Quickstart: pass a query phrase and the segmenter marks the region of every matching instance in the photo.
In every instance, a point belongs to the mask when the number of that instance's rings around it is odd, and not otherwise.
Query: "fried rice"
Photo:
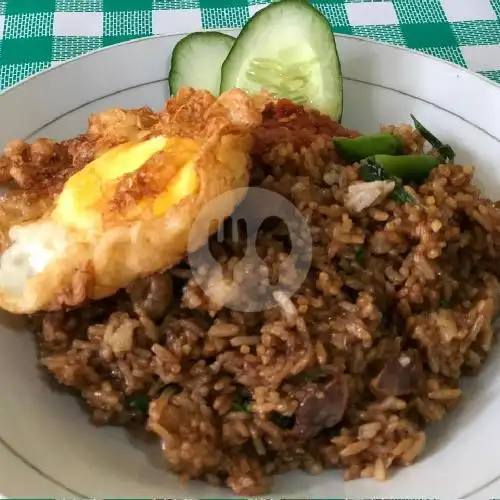
[[[312,264],[304,283],[293,296],[278,295],[276,306],[259,313],[237,312],[206,296],[184,261],[168,273],[145,278],[113,297],[74,311],[52,312],[36,318],[40,363],[59,383],[77,391],[95,423],[145,428],[159,438],[167,467],[184,478],[197,478],[230,487],[238,495],[251,496],[270,492],[272,475],[300,467],[314,475],[331,468],[342,469],[344,479],[366,478],[387,479],[390,469],[411,464],[425,451],[427,424],[440,420],[461,401],[461,378],[478,372],[494,343],[492,320],[498,309],[499,206],[487,199],[472,185],[474,167],[446,164],[434,169],[424,184],[405,188],[416,202],[400,204],[381,191],[360,206],[351,200],[352,187],[363,188],[358,164],[343,165],[332,144],[332,136],[357,136],[328,118],[282,100],[265,107],[263,124],[255,131],[252,184],[279,193],[293,203],[308,222],[314,246]],[[259,230],[258,253],[272,275],[287,254],[287,237],[278,221]],[[227,274],[244,252],[244,247],[229,239],[210,242],[212,251]],[[408,152],[421,153],[424,139],[408,125],[383,128],[402,137]],[[251,269],[239,278],[242,294],[259,286],[260,269]]]

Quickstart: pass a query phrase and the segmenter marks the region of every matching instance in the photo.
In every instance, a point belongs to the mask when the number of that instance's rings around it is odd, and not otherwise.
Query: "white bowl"
[[[158,446],[146,448],[119,429],[93,427],[74,398],[50,391],[37,367],[34,343],[29,333],[13,332],[15,320],[4,317],[5,330],[0,336],[0,493],[12,497],[106,497],[235,498],[232,492],[195,481],[185,485],[157,464]],[[344,124],[365,132],[376,131],[380,123],[407,122],[412,112],[438,136],[456,147],[459,161],[478,165],[478,182],[489,196],[500,198],[500,87],[483,78],[448,63],[405,49],[347,36],[337,36],[345,80]],[[160,36],[114,46],[57,66],[18,84],[1,95],[0,112],[3,122],[0,137],[1,145],[14,138],[31,138],[38,136],[65,138],[84,131],[88,114],[111,106],[134,107],[147,105],[158,109],[169,95],[166,80],[172,49],[181,36]],[[450,498],[481,497],[481,489],[500,491],[493,482],[500,474],[498,446],[500,439],[500,373],[497,348],[479,376],[466,382],[466,396],[460,408],[430,430],[431,439],[425,456],[414,465],[396,472],[385,484],[363,479],[344,484],[335,470],[316,477],[297,472],[276,477],[272,495],[279,498],[360,497],[443,497]]]

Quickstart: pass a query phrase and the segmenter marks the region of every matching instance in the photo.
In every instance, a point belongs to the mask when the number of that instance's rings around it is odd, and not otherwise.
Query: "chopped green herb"
[[[390,198],[399,203],[399,204],[414,203],[416,202],[415,198],[407,191],[406,191],[404,187],[400,182],[396,181],[395,187],[390,196]]]
[[[138,394],[140,395],[131,396],[125,399],[125,403],[126,407],[132,409],[137,410],[143,412],[147,412],[149,408],[149,403],[151,402],[151,398],[146,394]]]
[[[447,162],[453,163],[455,157],[455,153],[449,144],[444,144],[427,129],[417,120],[413,114],[410,114],[411,117],[414,123],[415,128],[420,134],[432,147],[438,151],[440,158],[439,158],[442,163]]]
[[[337,425],[334,426],[324,430],[323,433],[325,436],[326,437],[331,438],[329,439],[336,437],[340,435],[341,426]]]
[[[411,194],[407,192],[399,179],[389,175],[382,165],[375,160],[375,157],[365,158],[361,164],[360,173],[362,179],[367,182],[371,182],[379,180],[393,180],[395,183],[395,187],[390,196],[395,201],[401,204],[417,202]]]
[[[294,416],[289,416],[281,414],[276,412],[272,412],[270,416],[270,420],[277,426],[283,429],[290,429],[294,426],[295,420]]]
[[[322,369],[318,367],[314,367],[301,372],[292,378],[296,383],[310,382],[318,380],[326,376],[326,375]]]
[[[358,263],[359,264],[363,266],[365,262],[365,251],[363,246],[361,245],[356,245],[354,248],[355,259]]]
[[[149,408],[150,401],[154,398],[146,394],[138,394],[130,396],[125,399],[125,406],[130,409],[134,409],[143,412],[147,412]],[[176,393],[180,392],[181,388],[178,384],[173,383],[165,386],[161,390],[162,395],[165,391],[169,391],[172,393]]]
[[[162,390],[161,392],[163,393],[168,390],[169,394],[175,394],[181,392],[182,389],[180,385],[176,383],[170,383],[172,384],[167,384]]]
[[[390,177],[385,170],[373,157],[369,157],[362,161],[360,169],[361,178],[367,182],[371,182],[381,180],[389,180]]]
[[[245,412],[251,412],[250,406],[252,401],[252,399],[249,395],[247,390],[243,388],[238,388],[234,395],[233,403],[232,407],[232,411]]]

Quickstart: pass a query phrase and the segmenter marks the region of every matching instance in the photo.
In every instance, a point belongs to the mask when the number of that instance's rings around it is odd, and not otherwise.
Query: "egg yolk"
[[[103,229],[103,215],[115,195],[117,183],[125,176],[137,171],[154,155],[162,151],[169,151],[167,157],[172,164],[164,167],[176,168],[174,173],[161,193],[146,195],[136,202],[132,208],[125,215],[127,220],[139,220],[147,210],[154,216],[161,216],[187,196],[196,192],[199,187],[199,178],[194,165],[194,158],[198,149],[194,141],[187,139],[172,139],[159,136],[140,142],[130,142],[119,145],[104,153],[68,179],[57,201],[53,216],[65,226],[86,230]]]

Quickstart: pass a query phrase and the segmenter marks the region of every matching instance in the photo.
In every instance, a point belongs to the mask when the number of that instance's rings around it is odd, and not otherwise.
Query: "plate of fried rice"
[[[342,35],[335,36],[342,73],[331,87],[319,67],[316,97],[275,92],[275,68],[259,65],[262,91],[243,86],[239,67],[223,62],[221,95],[184,81],[185,61],[175,62],[185,35],[166,35],[119,44],[56,66],[16,85],[1,95],[0,174],[7,192],[0,201],[0,305],[4,309],[0,339],[0,492],[7,497],[236,498],[417,497],[476,498],[500,476],[496,443],[500,438],[500,378],[494,321],[500,309],[500,120],[500,86],[449,63],[395,46]],[[217,196],[241,190],[218,213],[225,220],[194,244],[192,226]],[[252,231],[230,223],[233,212],[262,219],[251,238],[253,260],[244,241]],[[214,48],[239,54],[239,31],[224,32]],[[296,234],[282,222],[292,215],[304,222]],[[208,251],[209,263],[197,257]]]

